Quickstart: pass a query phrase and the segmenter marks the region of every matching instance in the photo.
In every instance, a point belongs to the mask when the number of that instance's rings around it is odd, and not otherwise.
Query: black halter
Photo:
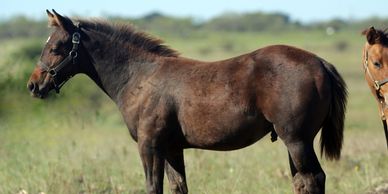
[[[70,75],[65,78],[66,79],[58,80],[58,74],[64,67],[70,63],[75,64],[78,56],[78,52],[77,52],[79,47],[81,36],[79,31],[81,30],[79,28],[77,24],[77,28],[76,30],[72,35],[72,41],[73,45],[72,50],[71,50],[66,58],[56,66],[50,67],[44,63],[40,61],[40,66],[42,70],[48,73],[48,75],[52,77],[53,79],[55,90],[58,94],[60,90],[60,88],[74,75]]]

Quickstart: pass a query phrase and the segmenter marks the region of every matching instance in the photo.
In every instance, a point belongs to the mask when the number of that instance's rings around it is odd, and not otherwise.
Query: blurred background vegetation
[[[0,160],[0,193],[14,193],[23,190],[33,193],[43,192],[48,193],[145,193],[144,176],[136,145],[131,139],[116,107],[85,75],[76,76],[65,85],[60,94],[53,94],[45,101],[30,98],[26,86],[26,82],[40,55],[41,50],[50,32],[46,20],[32,20],[22,15],[0,21]],[[337,19],[326,21],[307,23],[291,20],[287,14],[255,12],[242,14],[226,13],[205,21],[199,21],[193,18],[178,18],[155,12],[140,18],[128,18],[109,16],[105,19],[113,22],[132,23],[140,29],[165,40],[166,44],[181,52],[183,56],[206,60],[217,60],[235,56],[272,44],[284,44],[293,45],[313,52],[334,64],[343,76],[349,87],[349,103],[347,116],[343,157],[341,161],[333,163],[321,160],[327,175],[327,193],[377,193],[382,191],[388,183],[388,157],[376,105],[364,81],[361,63],[361,49],[366,39],[360,35],[362,30],[372,25],[378,28],[388,28],[388,18],[371,18],[363,20],[347,20]],[[271,143],[268,136],[258,143],[245,149],[231,152],[216,152],[196,150],[185,151],[189,190],[193,193],[292,193],[286,148],[281,142]]]

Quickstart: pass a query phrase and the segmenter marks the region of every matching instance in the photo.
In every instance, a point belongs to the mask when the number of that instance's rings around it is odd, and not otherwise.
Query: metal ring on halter
[[[52,69],[48,71],[49,74],[54,77],[57,75],[57,71],[56,73],[55,69]]]
[[[374,86],[376,90],[380,90],[380,85],[378,81],[374,81]]]
[[[69,53],[69,57],[70,55],[74,60],[78,55],[77,51],[73,50],[72,49]]]
[[[75,44],[79,44],[80,42],[80,38],[81,36],[79,32],[74,32],[72,38],[72,43]]]

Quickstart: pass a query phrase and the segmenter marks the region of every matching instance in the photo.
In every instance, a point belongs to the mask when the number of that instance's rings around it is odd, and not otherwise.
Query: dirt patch
[[[377,186],[371,191],[366,194],[388,194],[388,182],[386,182],[381,184],[380,184]]]

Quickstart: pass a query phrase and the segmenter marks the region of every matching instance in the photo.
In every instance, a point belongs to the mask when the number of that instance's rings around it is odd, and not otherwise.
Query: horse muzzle
[[[42,85],[39,84],[35,82],[31,81],[30,80],[27,84],[27,87],[30,92],[31,96],[34,97],[43,99],[47,97],[50,90],[50,84],[46,83]]]

